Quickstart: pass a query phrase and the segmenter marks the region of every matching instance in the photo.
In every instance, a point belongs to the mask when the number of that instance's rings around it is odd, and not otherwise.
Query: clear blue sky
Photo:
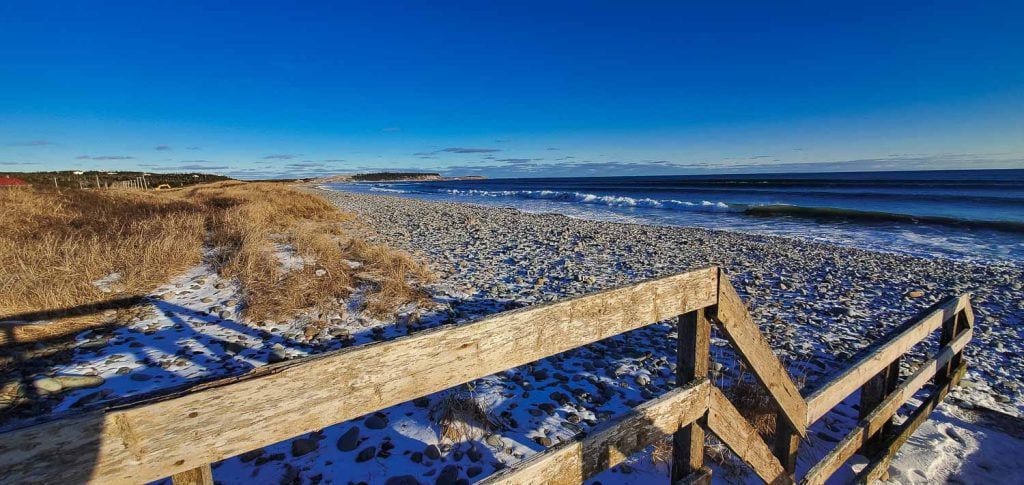
[[[50,2],[10,0],[0,3],[0,170],[113,169],[222,172],[242,177],[299,176],[360,170],[409,169],[500,176],[659,174],[670,173],[1024,167],[1024,2],[808,2],[804,3],[672,2],[360,2]]]

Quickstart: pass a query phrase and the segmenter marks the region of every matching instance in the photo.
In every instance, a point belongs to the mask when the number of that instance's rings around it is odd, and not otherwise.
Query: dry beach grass
[[[65,336],[102,323],[90,308],[114,299],[144,295],[175,275],[207,259],[219,274],[240,281],[246,319],[285,318],[298,310],[340,305],[357,288],[367,288],[363,307],[375,316],[384,316],[404,304],[425,298],[417,283],[430,279],[430,272],[405,253],[363,241],[353,229],[356,221],[320,198],[279,184],[223,182],[164,192],[17,189],[0,191],[0,218],[5,226],[0,238],[0,321],[6,321],[0,343],[27,342]],[[301,263],[290,267],[282,263],[282,256]],[[46,325],[33,325],[31,321],[58,319]]]

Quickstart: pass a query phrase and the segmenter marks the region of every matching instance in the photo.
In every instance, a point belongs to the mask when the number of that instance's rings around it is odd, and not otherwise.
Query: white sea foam
[[[505,197],[552,200],[565,202],[614,207],[635,207],[674,210],[703,211],[730,211],[743,210],[721,202],[703,200],[699,202],[683,201],[672,199],[664,199],[638,198],[616,195],[602,195],[578,192],[569,192],[545,190],[512,190],[494,191],[474,189],[444,189],[441,193],[458,196]]]
[[[394,189],[385,187],[374,186],[369,189],[371,191],[376,192],[399,193],[410,193],[410,191],[398,189]]]

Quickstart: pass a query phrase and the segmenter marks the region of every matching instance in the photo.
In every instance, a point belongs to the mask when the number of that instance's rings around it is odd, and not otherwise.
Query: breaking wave
[[[742,211],[744,206],[733,206],[722,202],[704,201],[695,202],[666,199],[639,198],[617,195],[602,195],[578,192],[569,192],[545,190],[509,190],[499,191],[472,189],[443,189],[435,192],[458,196],[499,197],[507,197],[527,199],[540,199],[591,205],[600,205],[612,207],[632,207],[675,210],[704,211]]]

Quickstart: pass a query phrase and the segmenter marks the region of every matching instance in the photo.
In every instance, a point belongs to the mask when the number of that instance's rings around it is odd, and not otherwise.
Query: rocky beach
[[[407,251],[432,268],[438,279],[428,287],[432,300],[427,306],[402,308],[395,320],[380,321],[357,312],[359,292],[354,293],[347,312],[325,315],[308,314],[294,320],[249,322],[239,317],[238,287],[201,264],[130,308],[108,312],[121,323],[113,329],[84,332],[63,349],[22,349],[4,358],[21,359],[16,389],[6,389],[7,404],[16,401],[2,426],[9,429],[40,418],[112,405],[301,356],[393,338],[443,324],[468,322],[499,312],[713,265],[725,268],[754,317],[795,380],[810,389],[824,382],[903,322],[944,297],[971,291],[977,317],[975,340],[966,350],[970,365],[967,377],[907,448],[906,462],[894,462],[894,480],[997,479],[1018,476],[990,462],[993,453],[1022,447],[1020,433],[1005,435],[983,425],[995,416],[1020,416],[1024,406],[1019,377],[1024,369],[1020,328],[1024,313],[1021,291],[1022,269],[1012,264],[985,264],[866,251],[794,239],[697,228],[600,222],[518,210],[309,189],[356,216],[366,237]],[[302,436],[214,464],[214,475],[219,483],[463,483],[475,481],[589,429],[673,388],[676,344],[673,322],[663,322]],[[805,471],[854,425],[857,415],[855,396],[816,424],[801,451],[797,473]],[[668,465],[653,447],[596,478],[595,483],[648,483],[664,479]],[[725,389],[743,376],[725,339],[712,335],[713,379]],[[438,415],[454,403],[476,403],[484,414],[468,420],[457,439],[444,438]],[[754,479],[720,446],[712,446],[715,476],[742,483]],[[935,347],[934,338],[903,362],[904,373]],[[981,447],[981,438],[999,435],[1001,447]],[[836,476],[850,476],[855,460]]]
[[[369,224],[384,241],[417,254],[435,266],[443,281],[471,297],[453,306],[466,319],[491,311],[549,301],[712,265],[724,267],[778,354],[789,363],[791,373],[805,378],[809,387],[848,364],[852,357],[940,298],[971,292],[978,320],[974,341],[967,351],[973,392],[963,397],[1018,415],[1024,408],[1024,397],[1019,376],[1023,375],[1024,269],[1012,263],[982,264],[937,258],[917,258],[784,238],[696,228],[612,223],[569,218],[558,214],[528,214],[515,210],[328,191],[319,193]],[[477,308],[483,302],[495,302],[493,308]]]

